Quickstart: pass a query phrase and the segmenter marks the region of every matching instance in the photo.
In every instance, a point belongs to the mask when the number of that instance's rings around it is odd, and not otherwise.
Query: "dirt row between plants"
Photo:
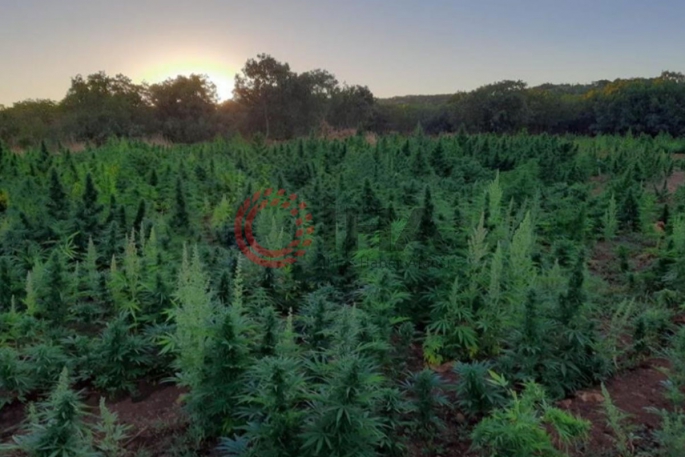
[[[129,437],[125,443],[126,450],[135,454],[142,449],[147,450],[146,455],[153,456],[169,455],[169,445],[176,436],[185,430],[187,421],[183,412],[181,402],[185,392],[174,385],[163,384],[155,386],[148,386],[147,392],[143,392],[143,400],[135,401],[129,397],[108,405],[111,411],[117,413],[120,423],[130,425]]]
[[[115,400],[107,400],[105,403],[110,410],[118,415],[118,422],[129,426],[128,437],[124,443],[126,449],[132,455],[138,455],[140,450],[145,449],[145,455],[152,457],[169,455],[169,444],[185,430],[187,422],[183,413],[181,402],[184,391],[176,386],[168,384],[159,384],[155,385],[142,383],[139,396],[137,400],[127,397]],[[0,442],[9,442],[12,436],[20,432],[26,417],[27,405],[16,401],[0,409]],[[90,414],[97,414],[100,393],[85,390],[82,396]],[[96,417],[89,417],[87,421],[96,420]]]
[[[130,425],[129,436],[125,444],[130,455],[162,456],[169,455],[169,448],[185,431],[187,423],[181,404],[184,391],[173,385],[160,385],[144,387],[141,400],[136,401],[129,397],[115,401],[107,402],[107,406],[118,415],[120,423]],[[666,361],[659,359],[651,359],[632,370],[624,371],[605,383],[614,404],[630,416],[630,422],[635,426],[636,444],[649,445],[652,430],[659,428],[660,420],[658,416],[646,410],[646,408],[668,408],[668,404],[663,395],[663,382],[667,377],[658,369],[667,366]],[[585,455],[590,450],[595,456],[614,448],[614,441],[602,406],[603,398],[599,386],[576,393],[573,397],[558,402],[558,406],[590,421],[592,425],[590,439],[585,448],[578,455]],[[469,452],[468,430],[471,425],[459,412],[449,412],[443,416],[448,428],[442,436],[439,455],[446,457],[455,457],[477,455]],[[1,441],[7,441],[24,418],[24,405],[16,403],[3,408],[0,414]],[[457,380],[451,369],[446,364],[436,369],[448,382],[453,383]],[[85,400],[95,413],[99,395],[92,392]],[[421,455],[420,443],[410,444],[410,455]]]
[[[633,369],[621,373],[604,383],[614,405],[629,415],[628,419],[634,430],[636,448],[648,447],[651,442],[652,432],[660,427],[660,417],[646,408],[669,409],[669,404],[663,394],[666,377],[658,368],[667,366],[666,360],[652,359]],[[604,398],[601,392],[601,387],[578,391],[573,397],[558,402],[559,407],[590,421],[592,425],[589,441],[586,446],[595,456],[615,448],[612,431],[608,424],[603,405]],[[586,455],[582,452],[576,455]]]
[[[652,432],[660,427],[660,417],[647,408],[668,409],[670,404],[663,396],[665,376],[659,369],[668,365],[664,359],[650,359],[633,369],[624,371],[606,381],[605,385],[614,405],[628,415],[628,420],[634,430],[634,442],[636,449],[652,447]],[[572,397],[557,402],[557,406],[591,422],[590,439],[572,454],[580,457],[590,455],[594,456],[605,455],[615,447],[612,431],[607,422],[603,404],[604,399],[600,385],[576,392]],[[469,451],[470,444],[466,438],[468,433],[468,423],[462,414],[455,411],[448,414],[444,417],[448,429],[442,434],[441,441],[442,452],[435,454],[445,457],[462,457],[479,455]],[[445,380],[452,383],[456,381],[454,373],[450,370],[444,370],[446,365],[435,367]],[[422,455],[419,449],[410,447],[411,455]]]

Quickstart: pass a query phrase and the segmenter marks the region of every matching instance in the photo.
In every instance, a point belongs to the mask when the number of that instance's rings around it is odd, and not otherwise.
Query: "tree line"
[[[454,132],[462,127],[473,133],[513,133],[523,130],[533,133],[563,134],[568,133],[587,135],[632,133],[654,135],[665,133],[675,136],[685,134],[685,76],[681,73],[664,71],[659,77],[603,80],[587,84],[546,84],[530,87],[522,81],[502,81],[486,85],[470,92],[461,92],[451,95],[397,97],[379,101],[373,130],[410,132],[419,121],[428,133]]]
[[[289,65],[264,53],[247,62],[235,79],[233,99],[219,103],[214,84],[204,75],[178,76],[156,84],[137,84],[124,75],[110,76],[103,72],[73,78],[66,96],[59,102],[42,99],[28,99],[7,108],[0,106],[0,138],[10,145],[25,147],[47,140],[54,142],[83,141],[101,144],[109,137],[141,138],[159,136],[174,142],[191,143],[240,134],[247,136],[261,134],[270,139],[287,139],[335,130],[358,129],[379,133],[397,132],[410,134],[419,123],[428,134],[452,133],[462,129],[471,133],[513,133],[525,130],[532,133],[575,134],[583,135],[641,133],[652,135],[663,133],[678,136],[685,132],[685,76],[681,73],[666,71],[656,78],[639,78],[596,81],[590,84],[548,84],[532,87],[521,81],[502,81],[486,85],[472,91],[450,95],[397,97],[377,100],[367,86],[341,84],[331,72],[319,69],[298,73],[291,70]]]
[[[31,99],[16,103],[10,108],[0,107],[0,139],[22,148],[44,140],[59,141],[84,141],[102,144],[110,137],[138,138],[159,135],[173,142],[192,143],[240,133],[250,135],[260,132],[269,138],[284,139],[308,134],[313,129],[328,125],[336,129],[354,128],[368,123],[374,103],[374,96],[367,87],[342,84],[329,72],[319,69],[297,74],[288,64],[262,54],[247,61],[241,73],[236,75],[233,100],[219,102],[215,85],[204,75],[177,76],[155,84],[137,84],[124,75],[110,76],[103,72],[72,78],[67,94],[61,101]]]

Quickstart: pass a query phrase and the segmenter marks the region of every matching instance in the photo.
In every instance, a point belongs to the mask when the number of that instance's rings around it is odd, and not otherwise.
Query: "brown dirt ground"
[[[666,380],[666,376],[657,369],[666,366],[666,361],[659,359],[653,359],[632,370],[624,372],[610,380],[605,384],[613,402],[617,407],[629,415],[629,421],[635,428],[635,434],[644,442],[649,440],[652,431],[659,427],[660,417],[644,409],[649,407],[668,409],[670,404],[664,399],[662,382]],[[595,388],[577,392],[574,397],[560,401],[557,406],[590,421],[592,425],[588,447],[596,455],[614,449],[614,443],[611,430],[607,424],[606,416],[602,405],[603,399],[600,388]],[[639,446],[641,440],[636,440],[635,444]]]
[[[592,185],[591,196],[597,196],[601,195],[610,179],[609,175],[598,175],[590,178],[589,180]]]
[[[611,284],[618,282],[618,275],[621,273],[616,270],[617,261],[617,257],[615,252],[616,244],[611,242],[599,241],[595,246],[590,259],[588,262],[588,267],[591,273],[602,278]]]
[[[672,173],[667,179],[667,188],[669,193],[672,194],[676,192],[679,187],[685,183],[685,171],[680,170]]]
[[[170,447],[186,428],[187,424],[179,402],[185,392],[174,385],[147,385],[142,389],[142,397],[138,402],[128,398],[107,402],[109,408],[118,415],[120,423],[131,425],[130,437],[125,444],[131,456],[143,452],[148,456],[168,456]],[[605,383],[615,405],[630,415],[630,420],[639,436],[649,437],[651,431],[659,427],[659,417],[643,409],[647,407],[667,408],[668,404],[662,394],[665,377],[657,368],[667,365],[665,361],[653,358],[634,369],[622,373]],[[558,402],[560,407],[592,422],[591,436],[586,448],[579,455],[585,455],[590,450],[595,456],[612,449],[613,443],[603,410],[600,389],[596,387],[578,392],[572,397]],[[446,409],[442,415],[447,427],[435,442],[434,449],[428,454],[424,453],[426,443],[412,442],[409,446],[409,455],[416,456],[468,457],[478,455],[469,451],[468,431],[473,424],[455,409]],[[24,406],[16,403],[3,408],[0,414],[0,438],[6,441],[13,432],[8,428],[17,425],[24,417]],[[449,382],[453,383],[457,379],[447,363],[435,368]],[[94,392],[85,399],[88,405],[95,406],[100,396]],[[453,405],[455,400],[453,393],[447,393]]]
[[[107,403],[107,406],[118,415],[120,422],[128,424],[134,427],[138,431],[157,423],[162,424],[173,424],[177,422],[180,416],[182,416],[180,399],[184,392],[183,390],[174,385],[159,385],[151,387],[151,391],[140,401],[135,401],[129,397],[114,403]]]
[[[181,408],[180,400],[184,394],[183,390],[174,385],[152,384],[143,383],[140,387],[141,393],[137,400],[127,397],[116,400],[106,400],[107,407],[118,416],[119,423],[130,426],[128,433],[129,437],[125,444],[126,449],[132,455],[138,455],[140,451],[144,449],[147,456],[168,456],[169,447],[176,436],[186,428],[187,422]],[[18,402],[14,402],[0,410],[0,442],[9,441],[12,435],[17,433],[25,417],[26,409],[25,405]],[[100,394],[92,391],[86,393],[84,397],[86,405],[90,407],[90,412],[97,413],[97,406],[99,402]]]
[[[668,197],[673,195],[679,188],[685,184],[685,171],[681,170],[675,171],[665,179],[658,179],[653,181],[645,186],[646,190],[653,193],[656,190],[661,190],[665,183],[667,191],[667,195],[665,201],[669,201]],[[661,203],[665,202],[662,199]]]
[[[3,407],[0,411],[0,442],[8,441],[17,430],[25,418],[25,406],[21,403],[17,401]]]
[[[629,422],[635,429],[635,448],[650,446],[651,432],[659,427],[660,417],[644,409],[649,407],[668,409],[670,404],[663,397],[663,382],[667,377],[657,369],[668,365],[663,359],[652,359],[631,370],[624,371],[605,383],[614,404],[628,415]],[[611,430],[606,422],[600,385],[592,388],[576,392],[574,396],[557,402],[557,406],[591,422],[590,438],[583,446],[571,454],[577,456],[598,455],[607,455],[614,447]],[[413,442],[409,448],[409,455],[414,456],[466,457],[479,455],[469,450],[468,432],[475,423],[472,423],[456,410],[448,410],[443,415],[447,428],[436,441],[435,450],[425,454],[425,443]],[[452,383],[456,380],[453,372],[449,371],[440,374]],[[452,404],[456,400],[452,394],[448,394]]]
[[[653,263],[656,257],[652,251],[655,246],[652,241],[637,237],[633,235],[621,235],[611,242],[603,241],[598,241],[595,245],[588,263],[588,269],[595,276],[600,277],[609,284],[616,285],[623,282],[624,273],[619,270],[619,261],[617,253],[620,246],[624,246],[628,252],[628,263],[632,272],[639,272],[643,271]]]
[[[669,194],[674,194],[685,182],[685,171],[681,170],[673,172],[666,180],[666,186]],[[598,175],[590,178],[589,181],[592,187],[590,192],[592,196],[598,196],[602,194],[610,179],[609,175]],[[660,189],[663,185],[663,179],[654,185]],[[685,154],[681,154],[685,160]],[[647,189],[651,189],[649,185]]]

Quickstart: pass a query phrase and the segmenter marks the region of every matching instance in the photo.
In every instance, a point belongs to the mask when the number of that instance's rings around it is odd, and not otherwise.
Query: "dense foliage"
[[[485,85],[470,92],[460,92],[451,96],[396,97],[379,101],[371,128],[380,131],[409,131],[419,122],[430,132],[435,133],[458,130],[462,126],[471,132],[517,132],[523,129],[533,133],[624,134],[630,131],[637,134],[657,135],[662,132],[682,136],[685,126],[685,77],[680,73],[665,71],[659,77],[602,80],[587,84],[546,84],[530,87],[525,82],[507,80]]]
[[[330,72],[318,69],[298,74],[292,71],[287,63],[282,63],[270,56],[262,54],[247,61],[241,73],[236,75],[233,99],[219,103],[215,85],[204,75],[177,76],[155,84],[137,84],[124,75],[110,76],[103,72],[73,78],[65,98],[58,102],[50,100],[25,100],[7,108],[0,106],[0,139],[20,147],[25,147],[43,140],[58,142],[90,142],[100,145],[110,137],[155,138],[176,142],[189,143],[210,140],[218,136],[229,136],[238,132],[251,135],[259,132],[270,138],[288,138],[309,133],[313,130],[352,129],[369,124],[374,104],[373,94],[364,86],[340,84]]]
[[[664,191],[665,179],[681,166],[673,154],[685,151],[683,142],[665,135],[585,138],[542,135],[459,134],[431,139],[420,128],[410,136],[388,135],[371,141],[360,134],[343,140],[306,139],[272,144],[235,140],[169,147],[118,139],[78,153],[43,145],[18,155],[0,146],[0,406],[46,394],[16,446],[34,456],[59,448],[61,455],[85,455],[118,440],[98,444],[82,419],[85,413],[68,379],[107,393],[135,392],[140,379],[170,379],[187,390],[182,401],[197,445],[216,443],[226,456],[399,456],[418,444],[438,456],[451,419],[459,410],[471,421],[462,438],[487,455],[544,456],[567,452],[587,435],[587,424],[552,405],[552,401],[594,384],[660,350],[671,360],[669,391],[676,411],[663,411],[669,426],[656,437],[677,456],[683,404],[685,335],[672,324],[684,297],[685,193]],[[269,186],[298,194],[306,201],[316,225],[314,243],[296,263],[280,269],[263,268],[247,260],[236,247],[233,219],[242,200]],[[632,239],[652,245],[653,265],[639,270],[626,260],[615,283],[606,285],[587,265],[594,245],[619,240],[629,247]],[[289,213],[271,207],[259,213],[253,228],[263,247],[284,247],[297,229]],[[456,384],[428,368],[455,361]],[[122,435],[109,419],[110,436]]]
[[[56,143],[86,142],[101,145],[111,137],[190,143],[230,137],[238,133],[250,138],[259,133],[269,139],[288,139],[312,133],[339,134],[360,129],[377,133],[410,133],[420,124],[430,134],[453,132],[463,129],[471,133],[516,133],[521,131],[555,134],[668,134],[676,136],[685,134],[685,77],[680,73],[666,71],[657,77],[597,81],[590,84],[546,84],[530,88],[522,81],[499,81],[468,92],[431,96],[409,96],[377,100],[367,86],[340,84],[333,74],[321,69],[298,73],[269,55],[261,54],[247,62],[236,76],[232,99],[219,103],[215,85],[204,75],[179,76],[152,85],[135,83],[124,75],[111,76],[101,72],[85,76],[75,76],[65,97],[60,101],[28,99],[0,109],[0,139],[15,147],[24,148],[46,140]]]

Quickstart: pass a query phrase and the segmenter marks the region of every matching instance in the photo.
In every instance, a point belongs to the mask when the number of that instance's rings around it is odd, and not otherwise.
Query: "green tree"
[[[65,113],[64,120],[65,133],[79,140],[92,140],[102,144],[108,138],[112,136],[138,136],[145,133],[149,117],[149,108],[146,102],[147,96],[145,88],[141,85],[134,84],[129,78],[121,74],[111,77],[102,72],[89,75],[85,78],[79,75],[72,78],[71,85],[66,96],[60,104]]]
[[[203,366],[211,335],[211,324],[215,314],[215,306],[208,288],[208,281],[200,260],[199,251],[195,248],[191,259],[188,254],[187,249],[184,247],[177,288],[174,297],[175,305],[170,312],[176,324],[174,333],[169,339],[168,350],[174,349],[177,355],[175,364],[180,371],[179,376],[179,384],[193,388],[201,383]]]
[[[359,201],[360,215],[366,220],[379,217],[381,212],[382,204],[378,197],[376,195],[372,187],[369,179],[365,179]]]
[[[578,315],[585,301],[584,283],[585,277],[585,271],[584,258],[581,254],[577,259],[569,281],[567,292],[559,299],[559,309],[560,313],[559,318],[563,325],[569,325]]]
[[[134,217],[133,226],[134,230],[140,230],[143,222],[145,218],[146,210],[146,205],[145,200],[141,199],[139,203],[135,218]]]
[[[411,410],[414,420],[413,424],[416,428],[420,436],[431,441],[434,439],[438,432],[444,429],[445,425],[439,414],[439,409],[447,405],[447,399],[442,391],[444,387],[444,383],[438,374],[429,369],[425,369],[413,375],[407,386],[407,388],[412,396]]]
[[[603,220],[603,236],[606,241],[612,241],[615,236],[618,229],[618,211],[616,201],[612,193],[609,203],[608,207],[604,215]]]
[[[173,141],[187,143],[211,139],[215,131],[215,115],[217,99],[216,86],[204,75],[192,74],[188,76],[180,75],[174,78],[170,78],[161,83],[151,85],[149,89],[151,103],[154,107],[154,114],[157,125],[163,135]]]
[[[342,129],[349,128],[362,128],[372,123],[374,114],[374,110],[376,103],[373,93],[365,86],[355,85],[349,86],[345,85],[334,91],[331,102],[332,105],[329,112],[327,120],[332,126]]]
[[[626,192],[623,198],[618,215],[622,227],[627,230],[639,232],[641,223],[640,208],[638,197],[632,185]]]
[[[137,388],[137,381],[147,373],[147,367],[151,364],[150,353],[150,343],[142,336],[134,333],[134,327],[126,323],[127,317],[122,315],[109,322],[93,346],[92,360],[93,382],[98,389],[105,389],[111,392],[126,391],[130,393],[135,393]]]
[[[423,177],[429,174],[430,170],[422,146],[418,146],[412,158],[410,168],[413,176],[418,177]]]
[[[293,84],[295,76],[287,63],[282,63],[267,54],[259,54],[256,59],[248,59],[240,74],[236,74],[235,80],[234,97],[237,103],[245,107],[248,111],[256,131],[260,131],[268,138],[274,133],[279,136],[283,134],[285,128],[282,124],[287,101],[286,93]]]
[[[283,357],[267,357],[257,361],[246,375],[252,382],[247,389],[243,389],[239,402],[242,406],[239,414],[247,419],[249,425],[240,428],[245,432],[237,439],[223,439],[220,449],[231,455],[246,457],[301,457],[303,443],[300,436],[306,412],[302,407],[307,398],[307,380],[303,373],[302,363],[298,359]]]

